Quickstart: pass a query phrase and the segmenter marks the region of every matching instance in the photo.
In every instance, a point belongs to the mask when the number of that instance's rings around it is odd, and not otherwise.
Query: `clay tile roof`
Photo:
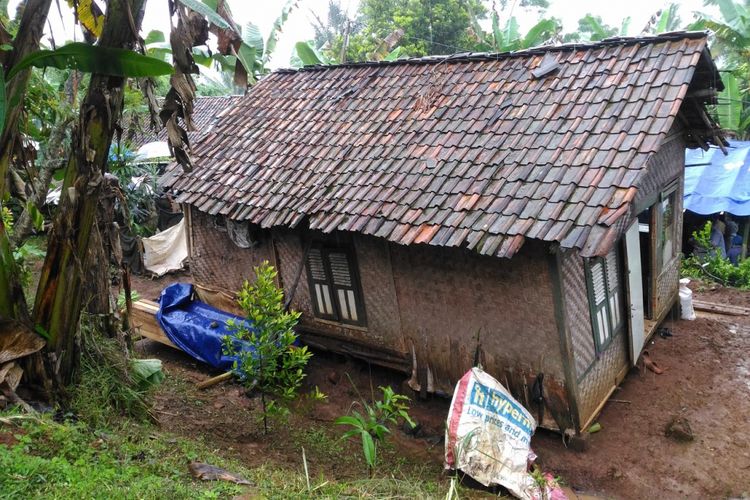
[[[191,144],[195,143],[204,133],[210,129],[218,115],[223,111],[229,108],[233,103],[238,101],[242,96],[236,95],[231,96],[201,96],[196,98],[194,102],[193,121],[195,130],[189,132],[188,135]],[[164,127],[156,134],[147,128],[143,130],[134,131],[132,139],[130,141],[132,149],[136,150],[141,146],[147,143],[155,141],[167,141],[167,132]]]
[[[707,48],[706,34],[681,32],[650,37],[609,39],[598,43],[546,47],[505,54],[474,54],[274,71],[219,117],[210,132],[193,145],[195,169],[173,177],[168,184],[179,200],[204,211],[267,227],[296,225],[305,219],[311,228],[323,231],[356,231],[399,243],[465,247],[485,255],[512,256],[528,237],[581,249],[584,255],[602,255],[612,243],[612,227],[628,210],[639,180],[678,115],[692,147],[725,141],[705,109],[722,85]]]

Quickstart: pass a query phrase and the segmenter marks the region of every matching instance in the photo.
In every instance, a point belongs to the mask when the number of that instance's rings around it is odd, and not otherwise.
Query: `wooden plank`
[[[750,315],[750,309],[745,307],[722,304],[693,300],[693,307],[697,310],[704,311],[733,316],[746,316]]]
[[[174,348],[179,349],[175,344],[171,342],[167,336],[161,331],[155,331],[145,328],[141,327],[136,329],[142,336],[169,346]]]
[[[169,346],[174,348],[179,349],[166,335],[156,320],[155,315],[159,308],[157,303],[147,300],[140,300],[133,303],[132,317],[131,318],[132,327],[142,336]]]
[[[200,389],[204,389],[225,381],[232,379],[232,372],[227,372],[222,374],[215,377],[210,378],[200,383],[196,384],[196,388]]]

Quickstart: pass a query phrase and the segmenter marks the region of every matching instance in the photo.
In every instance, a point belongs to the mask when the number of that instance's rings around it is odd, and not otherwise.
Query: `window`
[[[593,258],[587,261],[586,271],[593,332],[597,353],[603,351],[609,344],[612,339],[620,330],[624,322],[622,307],[622,289],[620,281],[617,249],[613,249],[606,257]]]
[[[327,319],[343,323],[362,326],[366,324],[361,290],[356,270],[356,266],[353,253],[350,248],[337,246],[313,245],[308,252],[307,261],[308,275],[310,290],[315,316],[323,319]]]
[[[676,188],[673,187],[662,195],[660,201],[656,204],[657,216],[657,225],[659,232],[657,242],[657,256],[660,261],[656,264],[660,270],[669,263],[670,263],[676,254],[675,235],[675,202]]]

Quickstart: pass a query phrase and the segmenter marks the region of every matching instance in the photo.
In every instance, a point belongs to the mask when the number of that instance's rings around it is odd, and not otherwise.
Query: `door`
[[[629,330],[631,364],[635,364],[645,343],[645,334],[643,292],[641,261],[641,254],[638,219],[636,220],[625,233],[625,258],[627,278],[626,282],[628,291],[630,321],[628,326]]]

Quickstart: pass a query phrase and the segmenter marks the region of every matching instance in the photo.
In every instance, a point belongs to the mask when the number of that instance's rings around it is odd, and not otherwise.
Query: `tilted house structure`
[[[171,188],[189,209],[191,267],[197,283],[236,291],[263,259],[275,264],[292,307],[302,311],[303,340],[411,373],[418,389],[450,394],[457,379],[478,360],[548,427],[577,432],[585,428],[640,354],[645,341],[675,302],[677,290],[684,148],[724,142],[706,109],[722,86],[703,33],[674,33],[644,38],[618,38],[590,44],[546,47],[508,54],[477,54],[277,71],[264,78],[218,120],[213,128],[194,148],[196,169],[170,179]]]

